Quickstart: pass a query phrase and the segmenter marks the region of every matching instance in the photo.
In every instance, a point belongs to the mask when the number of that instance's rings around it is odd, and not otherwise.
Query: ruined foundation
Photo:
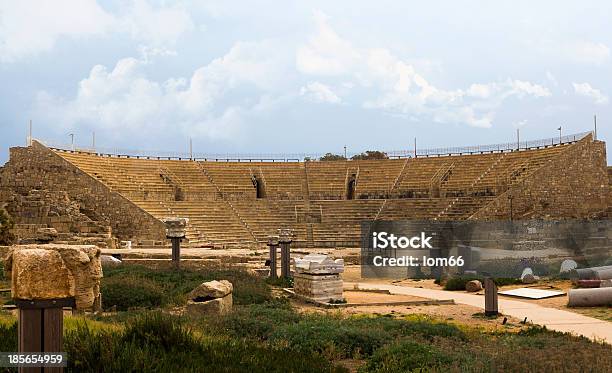
[[[342,259],[333,260],[324,255],[308,255],[301,259],[295,259],[294,290],[296,294],[310,300],[321,302],[334,302],[343,300],[343,282],[340,275],[344,270],[344,263]]]

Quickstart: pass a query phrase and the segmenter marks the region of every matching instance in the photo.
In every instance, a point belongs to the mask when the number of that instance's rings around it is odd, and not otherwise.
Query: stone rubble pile
[[[327,302],[339,301],[343,300],[343,282],[340,275],[344,270],[344,263],[343,259],[338,259],[334,260],[325,255],[312,254],[305,256],[301,259],[295,258],[294,291],[298,295],[314,301]]]
[[[206,314],[225,314],[231,311],[233,304],[232,291],[233,293],[233,284],[227,280],[215,281],[204,282],[190,292],[186,308],[187,315],[196,316]]]

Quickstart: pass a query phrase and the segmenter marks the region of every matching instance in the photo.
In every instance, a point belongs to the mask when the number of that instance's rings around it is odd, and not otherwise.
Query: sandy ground
[[[308,303],[293,301],[294,305],[302,312],[333,313],[338,313],[346,315],[357,315],[362,314],[383,315],[401,318],[406,315],[423,314],[442,320],[457,324],[468,324],[472,327],[479,327],[489,331],[518,331],[525,327],[517,318],[507,317],[506,324],[503,324],[504,315],[494,318],[485,318],[480,308],[457,304],[439,305],[385,305],[342,307],[331,309],[322,308]],[[429,299],[415,296],[384,294],[374,292],[345,290],[344,295],[348,303],[366,303],[424,301]]]

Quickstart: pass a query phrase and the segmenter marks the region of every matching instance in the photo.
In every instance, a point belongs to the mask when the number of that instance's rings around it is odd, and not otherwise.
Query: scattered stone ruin
[[[294,288],[295,294],[309,300],[321,302],[334,302],[343,301],[343,282],[340,273],[344,272],[344,263],[343,259],[338,259],[334,260],[325,255],[314,254],[305,256],[301,259],[295,258]]]
[[[4,264],[6,273],[11,279],[13,298],[23,300],[45,300],[75,297],[76,310],[101,310],[100,280],[103,276],[100,258],[100,248],[92,246],[46,244],[48,245],[20,245],[9,248]]]
[[[231,311],[233,304],[233,296],[232,298],[233,287],[232,283],[226,280],[215,281],[204,282],[192,291],[189,295],[189,299],[186,306],[186,313],[190,315],[195,316],[206,314],[225,314]]]

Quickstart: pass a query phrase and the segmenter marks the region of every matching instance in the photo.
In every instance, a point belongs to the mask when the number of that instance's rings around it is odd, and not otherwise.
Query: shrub
[[[102,331],[94,332],[87,323],[79,324],[77,328],[66,333],[64,346],[68,355],[69,371],[115,372],[122,371],[171,372],[192,372],[196,371],[219,372],[250,371],[277,371],[306,372],[319,371],[340,372],[345,370],[333,366],[321,357],[310,354],[300,355],[294,352],[278,350],[238,340],[208,338],[204,341],[184,325],[181,319],[174,316],[157,313],[142,314],[130,321],[124,332],[116,331]]]
[[[326,154],[318,159],[321,161],[343,161],[347,159],[343,156],[330,153],[326,153]]]
[[[478,280],[484,283],[484,276],[455,276],[447,279],[444,285],[444,289],[453,291],[456,290],[465,290],[466,283],[473,280]],[[495,278],[493,279],[497,286],[501,286],[513,284],[517,284],[521,283],[520,279],[512,278]]]
[[[362,153],[355,155],[350,159],[354,160],[375,160],[388,159],[388,156],[386,152],[368,150],[364,153]]]
[[[297,323],[280,326],[271,334],[270,340],[285,344],[302,353],[313,352],[325,354],[333,358],[344,358],[362,354],[369,355],[376,349],[383,345],[389,338],[389,333],[383,330],[372,328],[364,328],[359,325],[346,322],[339,318],[313,315]]]
[[[14,241],[14,235],[10,231],[13,227],[13,221],[3,208],[0,207],[0,245],[11,245]]]
[[[13,351],[17,351],[18,345],[18,336],[17,321],[4,322],[3,320],[0,320],[0,351],[7,352]]]
[[[120,266],[104,266],[104,276],[101,282],[103,287],[103,303],[111,307],[113,303],[108,300],[105,291],[112,291],[111,284],[119,279],[126,278],[128,283],[134,282],[134,280],[146,282],[150,285],[154,285],[156,290],[161,290],[162,298],[158,305],[180,305],[186,302],[188,293],[203,282],[213,280],[227,279],[234,285],[233,298],[235,304],[244,304],[263,303],[271,299],[270,289],[263,279],[257,277],[241,269],[219,268],[206,267],[195,269],[186,269],[176,270],[169,266],[162,268],[154,269],[138,265],[124,264]],[[135,304],[131,306],[150,307],[145,300],[145,304],[141,305]]]
[[[278,327],[282,325],[297,323],[301,317],[291,307],[288,302],[277,301],[261,304],[256,304],[248,306],[236,308],[233,312],[221,318],[213,318],[205,320],[219,331],[232,337],[243,338],[249,338],[261,340],[267,340]]]
[[[164,299],[163,290],[156,282],[146,278],[141,278],[134,276],[121,276],[117,277],[104,278],[101,282],[101,289],[103,305],[106,309],[114,307],[118,310],[124,311],[133,308],[143,307],[146,308],[157,307],[162,305]]]
[[[396,372],[400,373],[414,371],[418,369],[422,369],[441,368],[452,363],[453,359],[448,355],[437,348],[433,346],[424,344],[409,340],[403,340],[398,342],[384,347],[376,351],[368,361],[363,371],[372,372]],[[444,371],[444,369],[439,370]]]

